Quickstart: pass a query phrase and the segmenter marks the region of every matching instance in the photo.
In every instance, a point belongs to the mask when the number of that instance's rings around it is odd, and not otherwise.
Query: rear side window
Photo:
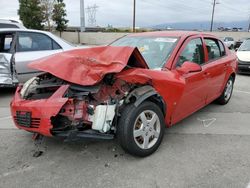
[[[57,50],[62,48],[54,41],[53,40],[52,46],[53,44],[52,48],[53,46],[53,50]]]
[[[177,62],[177,66],[181,66],[185,61],[188,61],[196,63],[200,65],[204,63],[204,53],[202,44],[202,40],[199,38],[195,39],[193,39],[189,41],[189,42],[181,53],[179,57]]]
[[[205,39],[205,42],[208,54],[209,61],[212,60],[214,60],[220,58],[221,56],[220,48],[217,40],[215,39]]]
[[[18,44],[18,46],[17,51],[21,52],[32,51],[39,51],[52,50],[61,49],[61,47],[54,41],[51,38],[44,34],[39,33],[23,32],[24,33],[19,33]]]

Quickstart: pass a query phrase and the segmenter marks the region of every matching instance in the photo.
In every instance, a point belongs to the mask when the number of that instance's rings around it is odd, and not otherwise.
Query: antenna
[[[89,6],[86,8],[88,15],[88,25],[94,27],[92,26],[96,26],[96,14],[98,6],[95,4],[93,6]]]

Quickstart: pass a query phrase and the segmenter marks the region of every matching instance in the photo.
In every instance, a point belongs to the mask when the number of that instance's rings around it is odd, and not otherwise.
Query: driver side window
[[[199,38],[195,38],[197,39],[192,39],[186,46],[182,52],[179,57],[176,65],[180,67],[185,61],[188,61],[196,63],[200,65],[204,63],[204,52],[202,44],[202,40]]]

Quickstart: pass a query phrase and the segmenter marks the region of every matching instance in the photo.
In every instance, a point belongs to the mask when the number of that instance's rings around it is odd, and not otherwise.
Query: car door
[[[230,62],[231,61],[228,61],[226,57],[224,45],[218,40],[214,38],[204,38],[204,42],[206,45],[207,61],[205,65],[204,64],[204,68],[206,68],[207,76],[209,80],[209,86],[207,92],[206,102],[207,104],[211,102],[215,99],[221,94],[226,75],[228,66],[229,66]]]
[[[16,33],[14,32],[1,32],[0,35],[0,86],[13,86],[17,84],[18,82],[16,78],[15,71],[13,67],[13,58],[15,42],[16,37]]]
[[[16,66],[16,70],[19,82],[21,82],[21,83],[26,81],[30,78],[36,75],[41,72],[34,70],[28,67],[28,64],[33,61],[37,59],[45,57],[62,51],[62,49],[55,41],[45,34],[44,33],[34,32],[30,32],[24,31],[26,32],[18,32],[17,44],[15,58]]]
[[[199,109],[205,105],[205,101],[208,87],[208,80],[206,75],[206,71],[203,67],[205,62],[204,49],[204,45],[201,37],[190,37],[184,44],[177,56],[174,64],[174,68],[177,74],[183,79],[184,85],[183,91],[179,101],[176,101],[176,105],[172,118],[172,123],[175,123],[186,117]],[[178,72],[178,66],[180,68],[185,61],[193,62],[199,64],[202,68],[201,72],[196,72],[184,74]]]

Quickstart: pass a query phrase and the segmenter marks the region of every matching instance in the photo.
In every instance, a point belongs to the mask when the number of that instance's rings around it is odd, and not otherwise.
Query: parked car
[[[235,42],[233,38],[231,37],[226,37],[224,38],[223,39],[223,40],[226,46],[230,49],[234,49]]]
[[[27,28],[20,23],[14,20],[12,20],[0,19],[0,29],[7,28],[14,28],[25,29]]]
[[[45,73],[33,78],[17,88],[16,93],[11,103],[11,113],[16,126],[21,129],[40,135],[51,137],[61,137],[67,140],[74,140],[83,138],[110,139],[117,137],[122,147],[131,154],[139,156],[148,156],[158,149],[163,137],[165,126],[170,127],[215,100],[220,104],[227,104],[231,97],[236,73],[237,61],[236,55],[230,52],[219,39],[212,35],[195,32],[168,31],[166,32],[150,32],[129,35],[116,41],[108,46],[79,49],[56,54],[44,59],[31,63],[29,67]]]
[[[241,45],[247,38],[243,38],[238,40],[235,42],[234,50],[235,49],[237,51]]]
[[[238,60],[238,72],[241,73],[249,74],[250,72],[250,38],[248,39],[246,39],[242,44],[238,50],[236,54],[237,54]]]
[[[18,82],[22,83],[33,77],[41,72],[27,67],[28,64],[34,60],[67,50],[73,49],[74,46],[66,42],[60,38],[48,32],[35,30],[21,29],[0,29],[0,63],[1,67],[0,72],[0,87],[14,87]]]

